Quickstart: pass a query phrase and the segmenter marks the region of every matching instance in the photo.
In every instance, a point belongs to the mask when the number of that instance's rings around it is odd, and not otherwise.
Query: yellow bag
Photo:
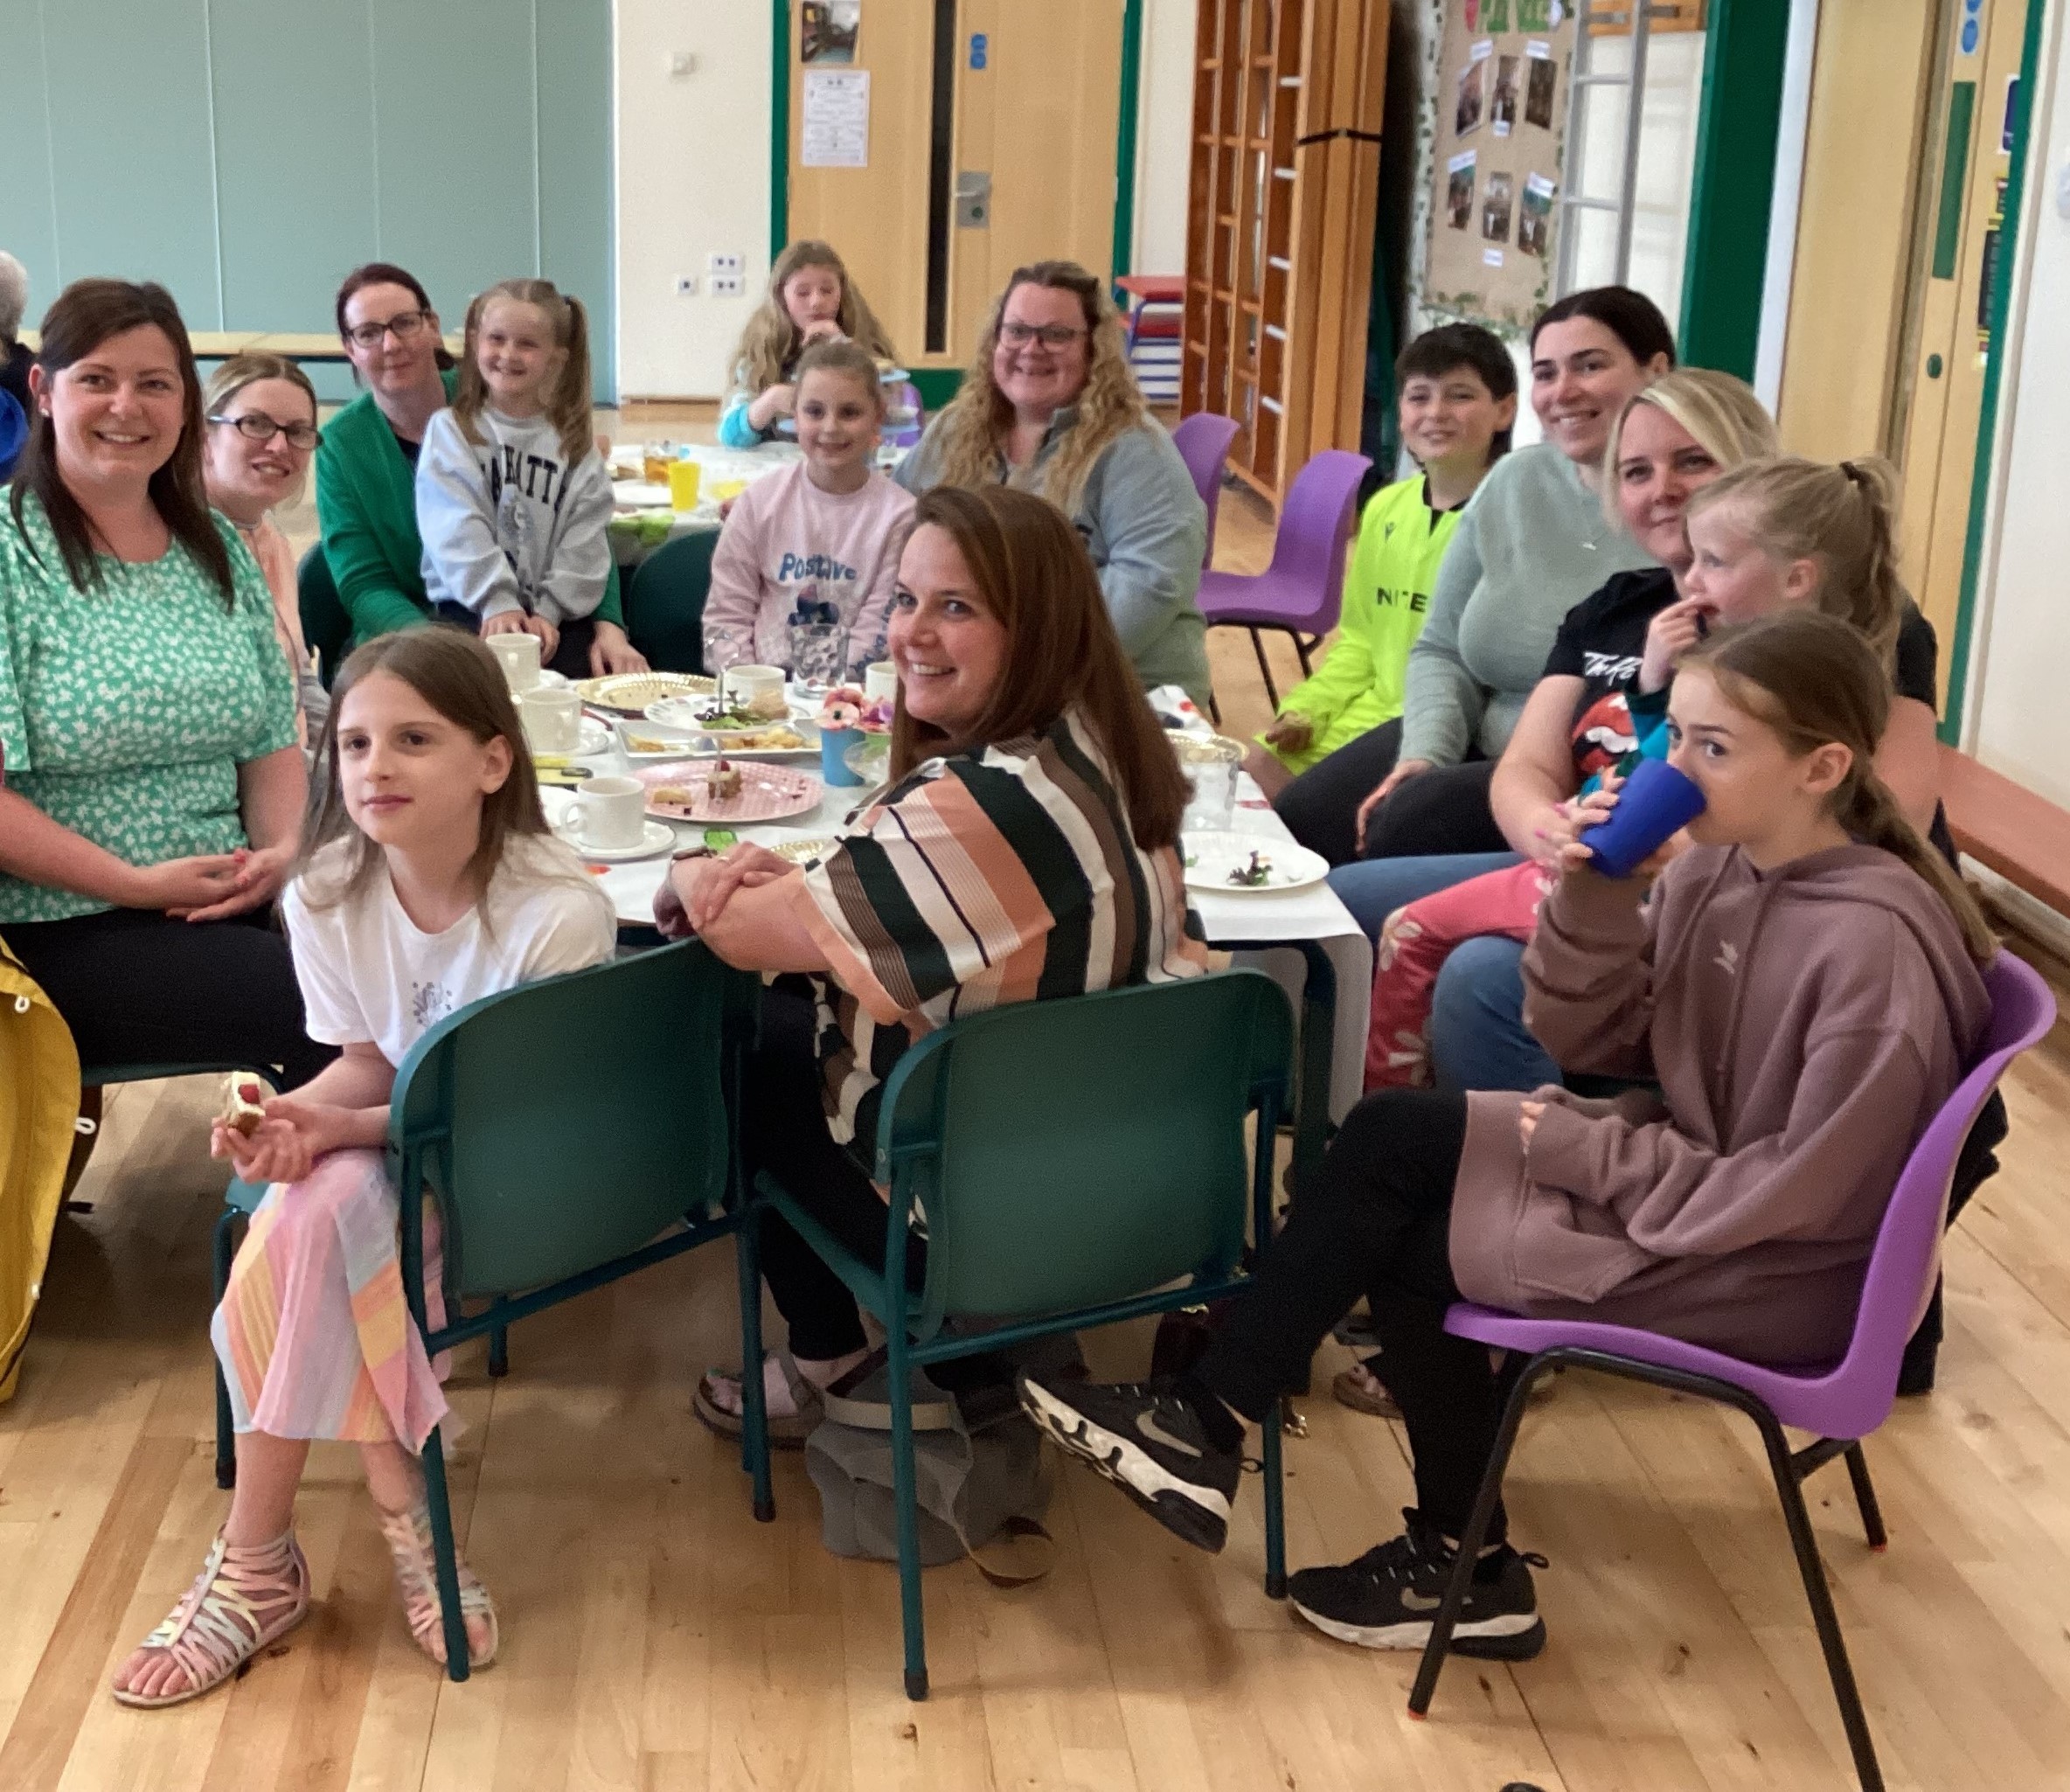
[[[0,941],[0,1403],[11,1399],[45,1268],[71,1154],[80,1095],[80,1060],[69,1030],[48,998]]]

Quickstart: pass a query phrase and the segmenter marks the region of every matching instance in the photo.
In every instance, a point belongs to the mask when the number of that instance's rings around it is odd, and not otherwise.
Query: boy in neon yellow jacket
[[[1246,766],[1268,798],[1275,796],[1298,774],[1347,743],[1401,713],[1407,656],[1422,627],[1438,569],[1462,508],[1508,441],[1518,404],[1515,367],[1501,340],[1477,325],[1448,324],[1426,332],[1409,344],[1396,364],[1401,438],[1423,471],[1382,489],[1367,502],[1348,566],[1337,635],[1315,674],[1287,694],[1273,723],[1247,754]]]

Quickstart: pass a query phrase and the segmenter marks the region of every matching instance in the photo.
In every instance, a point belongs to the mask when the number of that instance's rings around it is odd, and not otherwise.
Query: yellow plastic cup
[[[693,460],[680,459],[669,462],[668,479],[671,508],[677,512],[690,511],[696,508],[698,499],[701,470],[699,463]]]

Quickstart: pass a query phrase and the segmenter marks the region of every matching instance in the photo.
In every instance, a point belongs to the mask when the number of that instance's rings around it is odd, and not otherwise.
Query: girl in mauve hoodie
[[[1831,1362],[1844,1351],[1882,1214],[1912,1146],[1959,1081],[1990,1017],[1980,968],[1997,949],[1986,922],[1945,861],[1918,837],[1872,769],[1890,700],[1888,677],[1858,631],[1837,618],[1796,610],[1720,634],[1681,661],[1670,700],[1671,758],[1707,799],[1678,856],[1664,850],[1627,880],[1600,876],[1573,844],[1524,962],[1528,1024],[1563,1066],[1658,1085],[1609,1101],[1584,1101],[1555,1086],[1532,1093],[1381,1090],[1353,1109],[1205,1358],[1190,1374],[1133,1386],[1073,1385],[1023,1377],[1030,1414],[1184,1539],[1219,1551],[1238,1479],[1244,1425],[1302,1379],[1320,1339],[1365,1294],[1412,1448],[1418,1502],[1403,1534],[1344,1566],[1304,1569],[1289,1580],[1295,1608],[1328,1634],[1373,1648],[1422,1648],[1494,1441],[1503,1392],[1485,1347],[1441,1330],[1446,1306],[1462,1297],[1521,1313],[1629,1323],[1773,1365]],[[1459,1652],[1522,1660],[1544,1646],[1527,1559],[1507,1545],[1500,1506],[1454,1643]]]

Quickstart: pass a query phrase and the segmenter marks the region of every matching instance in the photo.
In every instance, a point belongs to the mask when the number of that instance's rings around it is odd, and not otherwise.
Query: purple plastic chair
[[[1290,635],[1305,676],[1311,671],[1310,652],[1337,623],[1342,602],[1344,553],[1355,521],[1358,488],[1372,462],[1366,456],[1343,450],[1323,450],[1312,456],[1295,476],[1283,503],[1270,567],[1260,575],[1204,573],[1197,603],[1210,627],[1229,625],[1247,627],[1269,698],[1276,712],[1279,701],[1259,631],[1269,628]]]
[[[1185,463],[1206,511],[1206,541],[1203,568],[1212,563],[1220,490],[1228,450],[1239,427],[1233,420],[1212,412],[1198,412],[1184,418],[1172,431],[1172,440]]]
[[[1957,1156],[1976,1115],[2011,1060],[2046,1034],[2057,1009],[2048,985],[2025,963],[2002,951],[1984,973],[1993,1013],[1976,1062],[1921,1136],[1896,1184],[1875,1241],[1848,1351],[1837,1365],[1797,1372],[1755,1365],[1664,1336],[1603,1323],[1532,1320],[1462,1302],[1448,1309],[1447,1331],[1528,1357],[1511,1396],[1408,1703],[1412,1715],[1426,1714],[1497,1499],[1530,1389],[1543,1374],[1569,1363],[1729,1405],[1753,1419],[1761,1432],[1863,1791],[1881,1792],[1883,1781],[1801,1490],[1803,1480],[1836,1458],[1844,1455],[1869,1546],[1880,1552],[1887,1540],[1859,1441],[1879,1426],[1894,1405],[1900,1358],[1935,1288],[1948,1194]],[[1785,1424],[1812,1433],[1818,1441],[1793,1454],[1782,1430]]]

